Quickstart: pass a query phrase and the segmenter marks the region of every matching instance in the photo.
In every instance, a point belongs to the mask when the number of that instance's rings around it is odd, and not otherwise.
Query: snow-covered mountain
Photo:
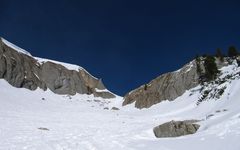
[[[240,81],[239,78],[240,68],[235,61],[219,68],[221,72],[216,81],[201,85],[197,84],[183,87],[190,87],[182,91],[178,91],[169,99],[162,99],[150,101],[146,107],[141,107],[141,110],[135,107],[137,99],[125,106],[121,104],[127,100],[112,93],[105,88],[97,87],[99,80],[88,73],[81,67],[45,59],[41,59],[31,56],[31,54],[1,39],[0,52],[0,94],[0,150],[100,150],[110,150],[114,149],[121,150],[182,150],[191,149],[200,150],[204,149],[219,150],[224,150],[228,149],[235,150],[240,150],[240,103],[239,96]],[[152,129],[161,124],[171,121],[172,120],[178,121],[189,120],[198,120],[197,124],[201,126],[195,134],[171,138],[156,138]],[[63,79],[64,82],[60,82],[60,91],[53,88],[58,82],[52,82],[52,78],[48,80],[44,77],[42,71],[46,63],[53,65],[54,70],[46,68],[51,74],[56,68],[57,80]],[[83,88],[91,83],[91,90],[81,91],[73,85],[71,75],[80,73],[81,82],[73,80],[73,82],[81,83]],[[178,79],[175,74],[179,72],[188,74],[196,69],[190,62],[187,66],[166,77],[173,79]],[[96,94],[97,93],[106,92],[115,96],[109,97]],[[89,80],[84,79],[81,73],[83,69]],[[142,90],[146,89],[148,91],[151,84],[147,84]],[[131,92],[130,95],[138,90],[138,94],[143,95],[138,89]],[[173,80],[169,80],[169,84],[176,85]],[[36,66],[29,67],[30,63],[36,64]],[[71,82],[64,81],[65,78],[69,79]],[[16,67],[19,62],[21,67]],[[184,78],[184,82],[190,80]],[[25,82],[31,80],[32,83]],[[170,94],[168,90],[166,96]],[[35,69],[40,66],[39,70]],[[25,83],[19,84],[20,81]],[[16,68],[20,70],[13,70]],[[72,74],[69,72],[76,72]]]
[[[26,88],[32,90],[36,90],[38,87],[44,90],[49,89],[57,94],[64,94],[75,95],[76,93],[83,94],[93,94],[97,97],[110,98],[114,98],[115,96],[114,94],[107,90],[101,80],[94,77],[90,74],[83,68],[79,66],[40,58],[34,57],[28,52],[18,47],[13,44],[2,38],[0,40],[0,52],[1,56],[0,61],[0,78],[3,78],[7,81],[12,85],[16,87],[22,88]]]

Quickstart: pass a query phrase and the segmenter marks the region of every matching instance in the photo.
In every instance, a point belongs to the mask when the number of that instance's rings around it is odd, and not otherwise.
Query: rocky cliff
[[[148,108],[155,104],[156,104],[162,101],[167,100],[171,101],[182,95],[185,91],[195,87],[200,84],[199,83],[199,79],[203,77],[197,73],[197,64],[196,60],[194,60],[189,63],[185,65],[180,69],[176,71],[167,73],[160,76],[153,80],[147,84],[143,85],[136,89],[128,93],[124,96],[124,101],[122,105],[124,106],[125,105],[130,104],[135,102],[135,107],[140,109],[143,108]],[[228,61],[226,60],[222,61],[221,62],[219,58],[215,58],[215,61],[218,69],[228,65]],[[198,65],[203,74],[204,74],[205,70],[204,63],[204,59],[202,56]]]
[[[147,84],[143,85],[140,87],[136,89],[125,95],[123,105],[131,104],[131,103],[135,102],[135,107],[140,108],[147,108],[152,106],[153,105],[165,100],[173,100],[179,96],[181,96],[185,91],[194,87],[198,85],[198,81],[199,77],[197,73],[196,65],[196,61],[192,61],[181,69],[177,71],[164,74],[158,77]]]
[[[108,91],[103,84],[101,80],[96,78],[91,75],[84,69],[80,67],[77,69],[70,69],[60,63],[60,64],[53,61],[41,61],[37,58],[32,57],[29,53],[21,49],[2,38],[1,37],[0,44],[0,78],[2,78],[9,82],[12,86],[20,88],[26,88],[30,90],[34,90],[40,88],[44,90],[49,89],[57,94],[66,94],[73,95],[77,93],[82,94],[93,94],[97,97],[109,98],[113,98],[116,96]]]

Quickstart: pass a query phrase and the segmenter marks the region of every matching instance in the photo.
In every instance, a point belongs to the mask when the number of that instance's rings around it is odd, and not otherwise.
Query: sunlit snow
[[[35,91],[30,91],[26,89],[20,89],[12,87],[4,80],[0,80],[0,123],[0,150],[86,150],[110,150],[114,149],[121,150],[180,150],[192,149],[197,150],[209,149],[214,150],[224,150],[228,149],[235,150],[240,150],[240,145],[239,141],[240,137],[240,103],[239,96],[240,80],[236,79],[229,84],[224,95],[220,99],[204,101],[199,105],[195,105],[199,97],[198,87],[185,92],[185,93],[174,101],[165,101],[154,106],[148,109],[137,110],[133,104],[123,107],[121,105],[122,101],[122,97],[118,97],[114,99],[107,99],[97,98],[92,95],[78,95],[73,96],[65,95],[57,95],[48,90],[45,92],[39,89]],[[177,138],[172,138],[156,139],[152,131],[153,127],[165,122],[173,120],[184,120],[187,119],[196,119],[203,120],[198,124],[202,125],[196,134]],[[222,71],[232,73],[236,66],[224,67]],[[112,107],[117,107],[121,110],[111,110]]]

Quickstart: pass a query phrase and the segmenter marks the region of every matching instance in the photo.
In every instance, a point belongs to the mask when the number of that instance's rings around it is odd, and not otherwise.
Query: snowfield
[[[92,95],[78,95],[73,96],[63,95],[57,95],[48,90],[44,92],[40,89],[33,91],[13,87],[4,80],[0,79],[0,150],[114,150],[194,150],[240,150],[240,81],[238,78],[226,84],[227,88],[221,98],[215,101],[215,99],[204,101],[197,106],[197,101],[200,96],[199,90],[199,86],[186,92],[174,101],[165,101],[154,106],[148,109],[139,110],[134,108],[134,104],[123,107],[121,105],[123,98],[119,97],[112,99],[105,99],[93,97]],[[186,119],[196,119],[203,120],[198,124],[202,125],[196,134],[175,138],[167,138],[159,139],[155,138],[153,131],[154,127],[171,120],[184,120]],[[236,66],[232,65],[222,69],[223,75],[230,74],[239,70]],[[117,107],[121,110],[111,110],[112,107]]]

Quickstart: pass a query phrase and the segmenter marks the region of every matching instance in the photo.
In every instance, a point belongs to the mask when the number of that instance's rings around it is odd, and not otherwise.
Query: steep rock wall
[[[108,91],[100,92],[96,90],[102,90],[106,89],[104,85],[101,80],[96,78],[89,74],[86,70],[82,69],[76,70],[70,70],[63,66],[63,65],[48,61],[41,63],[33,57],[17,51],[10,46],[3,42],[1,37],[0,44],[0,78],[2,78],[9,82],[13,86],[19,88],[26,88],[32,90],[36,90],[38,87],[44,90],[48,88],[52,91],[57,94],[66,94],[73,95],[77,93],[84,94],[93,94],[97,97],[109,98],[113,98],[116,96]]]

